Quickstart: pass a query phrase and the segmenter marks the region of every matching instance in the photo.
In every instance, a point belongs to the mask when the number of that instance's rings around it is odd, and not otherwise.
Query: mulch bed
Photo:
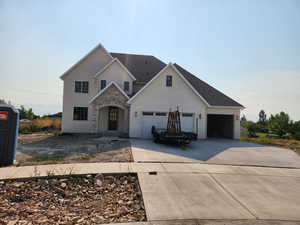
[[[0,224],[97,224],[123,222],[146,221],[146,216],[142,196],[139,186],[137,176],[133,174],[119,175],[107,175],[100,174],[96,175],[91,175],[43,178],[36,179],[0,181]]]

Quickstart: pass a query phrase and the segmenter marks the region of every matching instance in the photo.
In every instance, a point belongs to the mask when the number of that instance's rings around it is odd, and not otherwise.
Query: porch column
[[[96,129],[95,132],[98,133],[99,133],[99,114],[100,108],[98,105],[96,108],[96,127],[95,125]]]
[[[127,133],[129,132],[129,111],[128,113],[129,109],[127,108],[125,108],[124,113],[124,132]]]

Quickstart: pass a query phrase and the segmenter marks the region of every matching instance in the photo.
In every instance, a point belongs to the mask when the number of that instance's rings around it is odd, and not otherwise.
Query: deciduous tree
[[[281,113],[275,115],[271,115],[269,121],[269,129],[274,132],[281,137],[282,137],[289,132],[290,126],[290,119],[288,114],[283,112],[279,112]]]

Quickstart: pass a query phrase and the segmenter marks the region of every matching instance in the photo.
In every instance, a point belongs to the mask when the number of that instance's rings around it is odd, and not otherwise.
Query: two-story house
[[[63,100],[62,133],[98,133],[104,135],[117,135],[124,134],[130,137],[151,138],[151,127],[166,128],[168,111],[179,108],[181,115],[182,130],[198,133],[198,138],[215,137],[240,138],[240,112],[243,106],[198,78],[177,64],[170,63],[166,64],[154,56],[129,54],[113,53],[108,52],[102,45],[98,45],[90,52],[61,76],[64,83]]]

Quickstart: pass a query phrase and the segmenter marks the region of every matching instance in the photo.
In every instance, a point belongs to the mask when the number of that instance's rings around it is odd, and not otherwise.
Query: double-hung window
[[[74,107],[73,110],[73,120],[88,120],[88,107]]]
[[[75,81],[75,93],[88,93],[89,89],[89,82],[87,81]]]

